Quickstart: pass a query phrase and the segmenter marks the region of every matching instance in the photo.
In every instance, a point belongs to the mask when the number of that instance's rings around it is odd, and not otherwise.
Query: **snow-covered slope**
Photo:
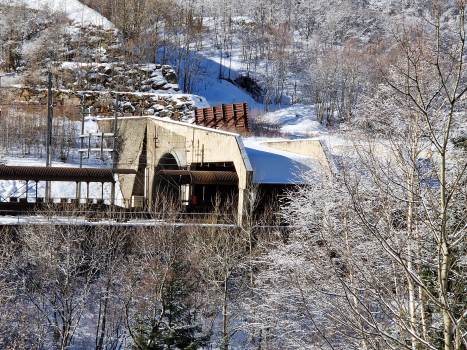
[[[53,11],[62,11],[71,20],[75,22],[75,24],[81,24],[82,26],[91,25],[101,26],[105,29],[114,29],[115,27],[112,22],[111,22],[97,12],[93,10],[76,0],[25,0],[26,5],[31,8],[38,10],[45,9],[49,9]]]

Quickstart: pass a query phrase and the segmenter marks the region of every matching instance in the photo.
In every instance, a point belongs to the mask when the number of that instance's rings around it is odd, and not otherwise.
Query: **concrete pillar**
[[[238,203],[237,224],[241,227],[244,223],[245,214],[247,213],[249,203],[248,202],[248,198],[249,194],[248,192],[253,186],[253,172],[249,171],[245,174],[244,182],[241,181],[243,177],[239,176],[239,184]]]
[[[238,203],[237,220],[237,224],[238,226],[242,226],[243,222],[244,213],[247,208],[245,208],[245,204],[246,190],[247,189],[239,188],[238,199]]]

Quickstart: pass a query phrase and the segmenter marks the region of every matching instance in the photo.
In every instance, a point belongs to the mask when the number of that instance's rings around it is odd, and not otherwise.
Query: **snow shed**
[[[121,144],[119,155],[119,166],[135,170],[136,174],[119,174],[119,182],[127,207],[138,207],[155,211],[158,202],[165,199],[168,194],[175,195],[186,211],[205,212],[211,210],[219,199],[234,198],[233,206],[236,207],[238,222],[242,221],[249,189],[256,183],[269,193],[281,193],[285,188],[303,183],[300,174],[304,171],[310,171],[317,164],[315,159],[301,150],[313,147],[320,149],[320,141],[306,141],[311,143],[302,145],[294,144],[290,145],[279,143],[273,147],[246,138],[247,147],[244,146],[244,139],[238,134],[206,127],[150,116],[152,117],[119,117],[118,133]],[[114,121],[110,119],[99,119],[101,130],[105,128],[105,124]],[[326,158],[321,149],[321,157]],[[283,149],[293,149],[290,152]]]
[[[135,174],[136,172],[131,169],[90,168],[55,167],[20,166],[12,166],[0,165],[0,180],[13,180],[38,181],[55,181],[78,182],[98,182],[103,183],[108,182],[115,183],[114,174]]]

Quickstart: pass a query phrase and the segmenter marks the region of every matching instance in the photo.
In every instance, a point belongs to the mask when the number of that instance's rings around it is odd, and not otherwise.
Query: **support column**
[[[238,195],[237,224],[237,225],[242,227],[244,214],[247,209],[245,205],[246,189],[240,188],[239,189]]]
[[[250,194],[248,193],[253,187],[253,172],[248,170],[244,176],[239,175],[239,183],[238,202],[237,225],[241,226],[244,225],[244,219],[246,214],[249,209],[249,205],[248,200]]]
[[[82,109],[81,128],[81,132],[80,136],[82,135],[84,134],[84,128],[86,109],[86,96],[84,92],[83,91],[82,102]],[[76,200],[77,198],[79,204],[81,193],[81,182],[76,182]],[[83,160],[83,153],[80,151],[79,154],[79,168],[82,168]],[[83,149],[84,143],[84,138],[80,137],[80,149],[81,151]],[[90,140],[89,138],[89,142],[90,144]]]
[[[47,127],[46,134],[47,132],[46,139],[46,167],[51,167],[52,155],[51,149],[52,133],[52,73],[48,72],[48,88],[47,111]],[[46,201],[50,200],[51,194],[51,185],[50,181],[46,181],[45,191],[45,195]]]
[[[120,95],[116,94],[115,107],[114,127],[113,129],[114,135],[113,142],[112,163],[112,168],[117,168],[117,153],[116,155],[117,144],[118,128],[117,130],[118,114],[119,100],[119,96]],[[115,182],[112,182],[111,187],[111,198],[110,203],[111,205],[115,205]]]

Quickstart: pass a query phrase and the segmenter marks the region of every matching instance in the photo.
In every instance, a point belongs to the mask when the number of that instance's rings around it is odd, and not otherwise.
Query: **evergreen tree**
[[[178,263],[173,266],[171,275],[165,282],[162,289],[161,305],[155,317],[144,315],[140,315],[135,321],[136,325],[134,332],[136,335],[135,344],[130,348],[134,350],[162,350],[169,349],[192,350],[198,349],[208,344],[210,335],[202,336],[202,324],[196,323],[197,309],[190,301],[190,294],[194,292],[195,286],[189,279],[182,277],[186,270],[184,266]]]

